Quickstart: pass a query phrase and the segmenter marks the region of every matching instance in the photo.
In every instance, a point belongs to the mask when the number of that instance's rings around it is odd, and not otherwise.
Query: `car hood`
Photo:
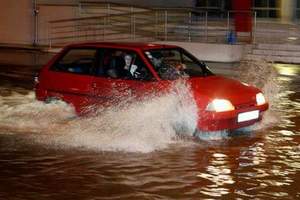
[[[220,76],[206,76],[208,77],[203,77],[191,78],[188,80],[194,93],[195,99],[205,99],[209,101],[216,98],[221,99],[225,99],[230,100],[233,105],[237,105],[247,103],[256,103],[256,94],[261,91],[254,87],[245,85],[238,81]]]

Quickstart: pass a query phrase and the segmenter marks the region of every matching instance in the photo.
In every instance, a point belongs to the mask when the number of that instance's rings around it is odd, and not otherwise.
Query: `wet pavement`
[[[257,85],[263,89],[272,105],[262,124],[232,135],[218,133],[195,140],[177,137],[169,124],[169,118],[174,115],[172,107],[167,106],[175,102],[172,95],[154,101],[136,105],[126,110],[113,110],[98,117],[86,119],[74,118],[74,111],[66,105],[60,103],[48,105],[35,101],[32,89],[32,75],[52,56],[44,53],[10,50],[0,50],[0,93],[0,199],[37,199],[41,200],[66,199],[80,200],[115,199],[300,199],[300,66],[292,65],[259,63],[247,63],[240,68],[236,64],[220,66],[211,62],[211,70]],[[141,118],[146,121],[137,120]]]

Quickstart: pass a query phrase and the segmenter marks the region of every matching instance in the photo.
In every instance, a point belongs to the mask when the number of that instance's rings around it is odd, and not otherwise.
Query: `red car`
[[[73,105],[79,114],[84,113],[90,105],[109,105],[113,103],[119,103],[124,96],[133,96],[141,98],[149,93],[166,91],[171,87],[174,80],[182,78],[189,84],[198,109],[198,129],[205,131],[231,130],[251,125],[261,120],[264,112],[268,109],[268,105],[261,91],[255,87],[249,86],[238,81],[215,75],[207,68],[205,64],[183,49],[179,47],[171,45],[148,44],[140,43],[82,43],[80,44],[73,44],[66,47],[43,67],[39,75],[35,80],[35,89],[37,99],[43,101],[50,101],[54,99],[59,99]]]

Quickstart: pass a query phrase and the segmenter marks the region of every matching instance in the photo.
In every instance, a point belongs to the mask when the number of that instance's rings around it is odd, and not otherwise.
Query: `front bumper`
[[[198,128],[199,130],[206,131],[213,131],[228,130],[232,130],[252,125],[262,119],[264,111],[268,109],[269,106],[266,102],[266,104],[259,106],[254,106],[247,108],[241,109],[225,112],[221,112],[217,113],[217,112],[204,111],[199,113]],[[258,109],[259,113],[259,117],[256,119],[251,120],[242,122],[238,122],[238,114],[246,112],[253,111]]]

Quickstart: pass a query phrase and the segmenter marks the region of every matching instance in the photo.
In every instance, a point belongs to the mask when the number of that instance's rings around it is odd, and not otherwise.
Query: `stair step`
[[[256,55],[275,56],[281,56],[296,57],[300,57],[300,51],[295,51],[273,50],[267,50],[257,49],[253,49],[253,50],[252,54]]]
[[[260,55],[248,54],[245,58],[245,60],[265,60],[273,62],[278,62],[289,63],[300,64],[300,57],[281,56],[272,56]]]
[[[300,51],[300,45],[284,44],[259,44],[254,48],[257,49],[261,49],[272,50],[289,51]]]

